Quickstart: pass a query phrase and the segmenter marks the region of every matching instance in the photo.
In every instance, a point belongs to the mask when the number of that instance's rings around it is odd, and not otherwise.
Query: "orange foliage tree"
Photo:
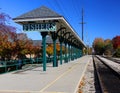
[[[6,60],[5,59],[9,60],[17,57],[21,57],[21,58],[25,57],[26,54],[34,54],[41,50],[40,45],[38,49],[38,46],[34,46],[32,40],[29,40],[26,34],[23,33],[19,34],[16,33],[16,28],[11,26],[8,24],[8,20],[10,19],[9,15],[0,12],[0,56],[2,60]]]
[[[48,44],[47,49],[46,47],[46,51],[49,57],[53,55],[53,44]],[[60,56],[60,44],[56,44],[56,50],[57,56]],[[65,48],[66,47],[62,46],[62,52],[65,53]]]
[[[0,55],[1,59],[5,60],[5,58],[10,59],[12,53],[13,47],[12,43],[14,40],[15,35],[16,37],[16,28],[9,25],[8,26],[8,21],[7,20],[11,18],[6,14],[1,12],[0,13]]]
[[[104,40],[101,38],[95,38],[94,42],[93,43],[93,47],[95,51],[96,54],[103,54],[104,50]]]
[[[47,53],[49,57],[53,55],[53,44],[48,44],[48,45],[46,49],[46,53]]]
[[[35,55],[35,57],[41,57],[42,55],[42,50],[40,45],[37,45],[33,47],[33,51]]]

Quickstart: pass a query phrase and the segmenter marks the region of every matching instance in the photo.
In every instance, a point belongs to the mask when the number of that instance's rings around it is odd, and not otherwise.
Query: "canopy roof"
[[[34,18],[32,19],[37,18],[48,18],[61,17],[60,15],[55,12],[44,6],[41,7],[26,13],[15,18],[13,19],[28,19],[31,18],[29,19]]]
[[[71,34],[72,35],[73,35],[76,40],[80,42],[81,46],[86,47],[85,45],[78,35],[72,27],[66,20],[64,17],[55,12],[48,8],[44,6],[41,6],[41,7],[26,13],[19,16],[15,18],[13,18],[14,21],[19,24],[33,23],[46,22],[57,22],[57,28],[60,28],[61,26],[66,28],[66,32],[70,32]]]

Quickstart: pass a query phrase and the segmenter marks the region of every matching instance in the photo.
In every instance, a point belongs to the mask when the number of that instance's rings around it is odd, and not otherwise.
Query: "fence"
[[[0,74],[1,74],[13,71],[22,69],[22,66],[24,66],[28,64],[42,64],[42,58],[32,58],[28,59],[16,60],[4,61],[0,61],[0,65],[1,63],[0,68]],[[54,61],[53,60],[53,58],[47,58],[47,63]]]

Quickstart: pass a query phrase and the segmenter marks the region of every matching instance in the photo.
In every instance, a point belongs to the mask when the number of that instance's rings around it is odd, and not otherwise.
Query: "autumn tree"
[[[93,43],[93,47],[95,51],[95,54],[100,54],[100,55],[104,53],[104,40],[101,38],[95,38],[94,42]]]
[[[112,41],[114,49],[116,49],[120,47],[120,36],[117,36],[113,38]]]
[[[88,47],[88,54],[91,55],[92,53],[92,47]]]
[[[113,49],[112,41],[110,39],[106,39],[105,41],[104,39],[104,54],[110,56],[112,55]]]
[[[8,15],[4,13],[0,12],[0,55],[3,60],[5,60],[5,58],[10,59],[11,55],[11,52],[13,48],[12,41],[13,41],[15,36],[16,36],[16,28],[12,26],[11,27],[8,23],[9,18],[10,19],[9,15]]]
[[[48,55],[48,57],[51,57],[53,54],[53,44],[48,44],[47,49],[46,47],[46,52]]]
[[[16,36],[16,28],[12,26],[9,25],[9,20],[12,18],[10,16],[4,13],[0,12],[0,35],[4,35],[2,36],[7,35],[9,40],[9,41],[13,40],[14,36]]]
[[[33,47],[33,49],[35,57],[41,57],[42,53],[42,49],[40,45],[37,45]]]
[[[8,60],[18,57],[22,58],[25,57],[26,54],[31,54],[29,55],[37,53],[35,50],[37,49],[38,52],[41,49],[37,47],[33,45],[33,44],[32,40],[28,39],[27,35],[25,33],[21,33],[17,34],[16,32],[16,28],[12,26],[9,25],[11,24],[7,24],[10,22],[8,22],[10,19],[9,15],[0,12],[0,58],[1,56],[2,60],[5,60],[6,57],[7,59]]]
[[[117,36],[113,38],[112,41],[115,52],[114,51],[114,56],[119,57],[120,57],[120,36]]]
[[[16,55],[20,55],[18,56],[24,58],[27,53],[28,56],[28,53],[31,57],[32,54],[36,56],[38,55],[38,52],[41,52],[41,47],[37,45],[38,46],[34,45],[33,46],[33,41],[29,39],[28,38],[26,34],[24,33],[21,33],[17,34],[17,39],[15,40],[16,46]]]
[[[120,46],[118,49],[117,47],[115,54],[114,55],[115,57],[119,57],[120,59]]]
[[[48,44],[47,49],[46,47],[46,51],[49,57],[53,55],[53,44]],[[56,50],[57,56],[60,56],[60,44],[56,44]],[[63,55],[65,52],[65,48],[66,47],[62,46],[62,51]]]

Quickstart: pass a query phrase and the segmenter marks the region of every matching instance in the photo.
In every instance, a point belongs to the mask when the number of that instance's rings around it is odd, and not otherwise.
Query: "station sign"
[[[56,31],[57,28],[56,23],[31,23],[27,24],[23,24],[23,30],[26,31],[38,31],[42,32],[49,31]]]

